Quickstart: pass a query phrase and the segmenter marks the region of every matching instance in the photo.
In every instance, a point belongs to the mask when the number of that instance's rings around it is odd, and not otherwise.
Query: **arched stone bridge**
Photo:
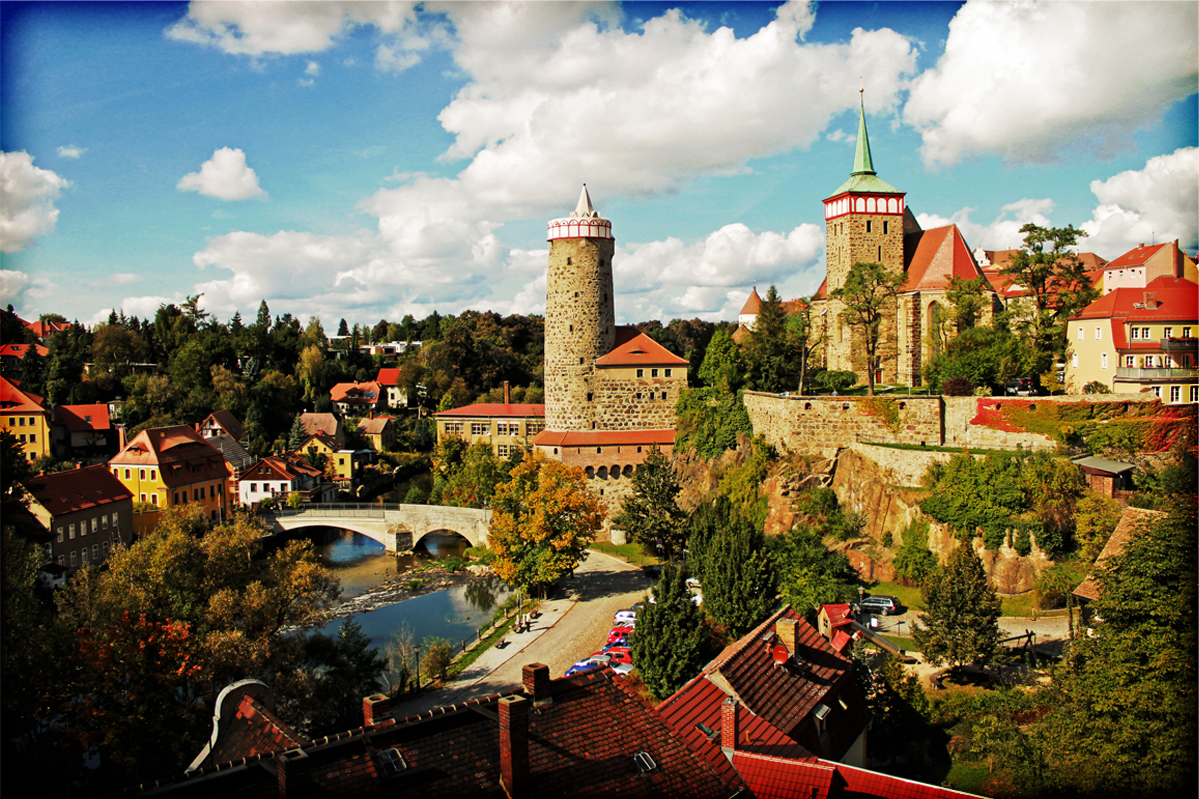
[[[328,504],[306,506],[300,509],[279,509],[273,516],[272,528],[277,531],[291,531],[315,526],[339,528],[359,533],[383,544],[388,552],[402,552],[412,550],[426,534],[439,531],[448,531],[460,534],[476,547],[487,545],[492,511],[458,507],[404,504],[387,506],[364,504]]]

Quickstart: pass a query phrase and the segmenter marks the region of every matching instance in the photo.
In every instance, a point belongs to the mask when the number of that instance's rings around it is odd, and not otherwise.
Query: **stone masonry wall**
[[[1111,394],[1107,395],[1069,395],[1057,397],[1016,398],[992,397],[945,397],[945,446],[990,449],[1014,449],[1018,445],[1027,450],[1042,451],[1056,451],[1057,443],[1053,438],[1032,432],[1004,430],[974,421],[986,414],[992,415],[1006,403],[1014,402],[1026,405],[1031,412],[1039,405],[1123,402],[1154,402],[1158,399],[1150,394]]]
[[[656,430],[674,429],[676,422],[675,410],[681,390],[687,387],[687,366],[669,367],[672,377],[664,377],[667,367],[645,367],[641,369],[645,376],[636,378],[637,368],[596,368],[597,430]],[[653,372],[657,372],[660,377],[652,377]]]
[[[940,397],[897,397],[885,401],[894,405],[898,423],[892,428],[870,409],[882,407],[882,397],[872,403],[868,397],[781,397],[777,395],[745,391],[744,402],[756,435],[763,435],[771,445],[797,452],[826,451],[850,446],[862,439],[877,442],[923,445],[938,445],[942,442]]]

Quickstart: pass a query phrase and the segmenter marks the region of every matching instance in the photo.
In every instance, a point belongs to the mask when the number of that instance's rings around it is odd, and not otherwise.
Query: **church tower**
[[[827,344],[827,368],[840,371],[855,371],[852,332],[839,317],[845,305],[831,297],[832,292],[842,287],[853,265],[859,262],[877,262],[893,272],[904,273],[905,193],[877,177],[873,166],[862,102],[860,112],[854,164],[849,179],[823,201],[826,224],[826,289],[829,338]],[[893,379],[895,371],[893,357],[890,364],[875,364],[881,378]],[[910,224],[916,228],[915,220],[911,217]]]
[[[616,338],[612,267],[615,244],[609,220],[601,218],[592,206],[585,184],[575,210],[569,217],[551,220],[548,224],[549,249],[545,324],[544,397],[547,429],[557,431],[579,431],[596,429],[596,359],[612,350]]]

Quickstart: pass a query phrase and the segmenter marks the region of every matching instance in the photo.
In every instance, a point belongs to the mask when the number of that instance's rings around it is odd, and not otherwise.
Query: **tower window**
[[[888,233],[889,222],[885,220],[883,222],[883,233],[886,234]]]
[[[568,332],[573,332],[573,324],[572,324],[568,326]]]
[[[866,222],[866,232],[868,233],[872,232],[872,221],[868,220]]]
[[[581,357],[579,359],[579,364],[582,365],[584,364],[584,359],[585,358]]]
[[[593,399],[593,392],[588,392],[587,395],[587,401],[592,403]]]
[[[877,260],[881,262],[882,258],[881,253],[881,246],[882,245],[878,246],[878,256]]]
[[[572,265],[572,260],[569,256],[566,261],[567,266],[568,265]]]

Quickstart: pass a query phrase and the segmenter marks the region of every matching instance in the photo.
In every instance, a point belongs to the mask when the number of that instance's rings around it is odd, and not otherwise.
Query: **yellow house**
[[[41,397],[21,390],[17,384],[4,377],[0,377],[0,428],[8,431],[19,443],[26,459],[32,462],[50,453],[50,413]]]
[[[135,436],[109,463],[110,472],[133,494],[134,501],[164,507],[199,504],[213,521],[227,517],[228,511],[227,491],[231,472],[222,454],[193,429],[186,426],[146,429]]]
[[[1098,299],[1068,323],[1069,355],[1066,368],[1067,391],[1079,394],[1088,383],[1099,382],[1115,393],[1151,392],[1166,404],[1199,403],[1199,363],[1196,349],[1199,330],[1199,285],[1189,280],[1163,275],[1142,288],[1127,287],[1117,288]]]
[[[545,428],[545,404],[499,403],[479,403],[436,413],[437,436],[439,441],[448,436],[455,436],[463,439],[469,446],[482,441],[491,446],[494,454],[501,458],[507,457],[514,449],[531,449],[532,439]]]
[[[361,467],[369,457],[369,451],[358,451],[338,448],[332,438],[326,435],[312,435],[294,452],[303,455],[312,454],[325,456],[326,462],[325,473],[344,488],[355,485],[360,474]]]

